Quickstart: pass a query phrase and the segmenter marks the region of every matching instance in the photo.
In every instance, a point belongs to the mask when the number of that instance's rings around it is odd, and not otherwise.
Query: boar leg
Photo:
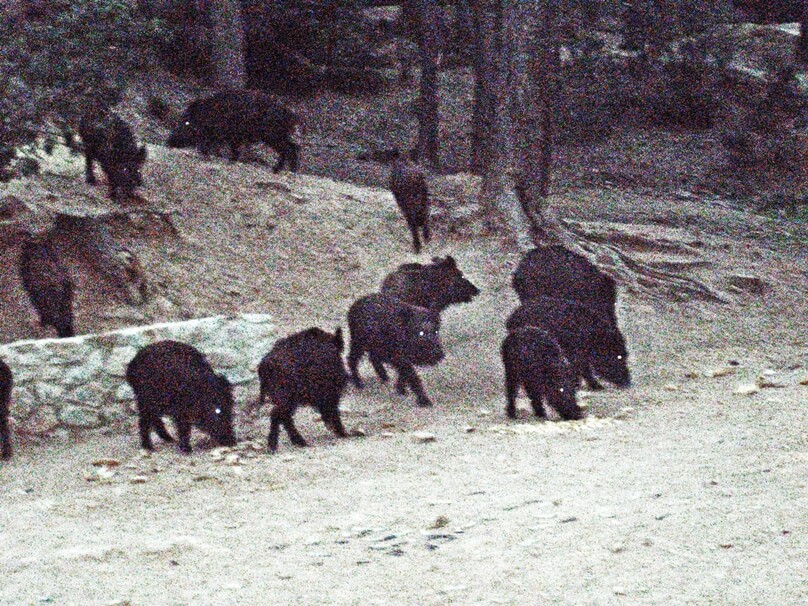
[[[96,185],[96,178],[94,174],[93,167],[94,156],[89,150],[85,150],[85,173],[86,183],[92,185]]]
[[[177,419],[176,422],[177,431],[179,439],[179,449],[185,454],[189,454],[192,452],[192,448],[190,444],[191,424],[185,420]]]
[[[386,382],[390,379],[384,367],[382,362],[371,352],[369,356],[371,364],[379,378],[382,382]]]
[[[152,425],[152,420],[148,414],[141,412],[139,416],[139,430],[141,445],[142,448],[149,451],[153,451],[154,447],[151,439],[150,432]]]
[[[174,438],[169,434],[163,421],[160,416],[156,416],[152,418],[151,425],[161,439],[166,442],[174,442]]]
[[[307,446],[307,443],[295,426],[291,415],[287,415],[280,419],[292,443],[297,446],[302,447]]]
[[[417,405],[420,407],[431,407],[433,404],[429,397],[425,393],[422,382],[416,372],[414,366],[407,364],[408,365],[403,365],[397,369],[400,375],[400,380],[409,383],[410,387],[417,398]]]
[[[357,388],[362,389],[363,387],[363,382],[358,371],[358,363],[365,351],[357,343],[355,339],[352,339],[348,359],[348,363],[351,376],[352,379]]]
[[[581,374],[590,390],[603,390],[604,388],[602,384],[596,380],[593,374],[589,363],[580,364]]]
[[[0,421],[0,439],[2,442],[2,451],[0,451],[0,458],[5,460],[11,458],[12,452],[11,437],[7,419],[3,417]]]
[[[518,374],[513,368],[506,364],[505,369],[505,376],[506,398],[507,402],[506,409],[506,413],[509,418],[513,419],[517,418],[515,401],[519,385],[519,379]]]
[[[412,236],[414,250],[416,254],[419,254],[421,250],[421,244],[418,231],[418,227],[412,223],[408,222],[408,226]]]
[[[268,436],[268,449],[271,453],[275,453],[277,451],[279,436],[279,430],[280,426],[279,421],[276,415],[271,414],[271,418],[270,429]]]

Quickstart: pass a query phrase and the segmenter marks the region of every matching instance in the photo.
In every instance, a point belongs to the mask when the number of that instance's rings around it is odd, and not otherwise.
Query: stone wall
[[[131,327],[101,334],[85,335],[63,339],[29,340],[0,345],[0,356],[11,368],[14,378],[11,413],[17,433],[46,434],[58,429],[95,429],[122,424],[136,410],[132,391],[125,379],[126,366],[140,348],[161,339],[173,339],[193,345],[205,354],[216,371],[221,372],[236,386],[257,380],[256,368],[261,359],[269,350],[277,338],[277,328],[269,315],[243,314],[233,317],[219,316],[180,322]]]

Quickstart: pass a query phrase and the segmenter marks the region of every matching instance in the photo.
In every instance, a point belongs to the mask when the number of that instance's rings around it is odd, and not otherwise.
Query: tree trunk
[[[418,147],[420,160],[427,160],[434,170],[440,170],[439,143],[438,65],[438,7],[430,0],[417,0],[417,4],[421,30],[420,41],[421,74],[420,83],[419,112],[419,132]]]
[[[204,0],[203,4],[207,11],[211,24],[210,40],[211,44],[212,62],[217,88],[244,88],[246,84],[246,71],[244,57],[244,30],[240,4],[238,0]]]
[[[495,67],[491,65],[493,58],[493,20],[490,9],[490,3],[485,0],[476,0],[469,3],[474,35],[473,50],[471,55],[475,81],[471,139],[470,168],[473,173],[483,175],[490,162],[491,148],[493,144],[491,137],[495,124],[495,101],[492,95],[493,85],[489,84],[495,73]]]
[[[523,54],[531,58],[527,65],[527,72],[522,82],[520,121],[517,131],[518,165],[516,172],[516,188],[522,209],[530,224],[533,239],[539,242],[554,241],[558,239],[558,227],[547,211],[554,149],[553,105],[558,93],[557,88],[559,64],[559,42],[556,22],[555,2],[533,2],[536,22],[531,23],[532,27],[524,29],[521,37]]]

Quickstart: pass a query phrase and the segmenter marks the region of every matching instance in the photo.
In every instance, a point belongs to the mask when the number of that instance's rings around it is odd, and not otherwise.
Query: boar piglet
[[[107,177],[110,197],[117,201],[122,194],[131,195],[136,187],[143,185],[140,170],[146,159],[147,153],[145,146],[137,146],[131,127],[120,117],[103,104],[92,104],[82,116],[79,126],[79,134],[84,145],[86,183],[94,185],[96,181],[92,163],[97,160]]]
[[[126,369],[126,379],[135,394],[138,409],[141,446],[147,450],[153,450],[150,432],[153,428],[160,438],[168,442],[173,441],[162,420],[163,415],[171,417],[178,432],[180,451],[191,454],[190,436],[192,425],[210,435],[221,446],[233,446],[237,443],[233,428],[233,400],[232,387],[226,377],[215,373],[204,355],[194,347],[177,341],[165,340],[157,342],[140,349]]]
[[[516,418],[515,400],[520,386],[524,387],[536,416],[546,418],[545,404],[555,409],[564,420],[582,419],[585,413],[578,405],[576,399],[577,379],[558,344],[548,332],[535,327],[525,327],[508,333],[501,346],[501,354],[505,371],[505,381],[507,405],[506,410],[507,416],[512,419]]]
[[[268,396],[272,400],[271,423],[268,438],[268,449],[273,453],[277,450],[280,425],[284,427],[292,443],[298,446],[307,446],[306,442],[294,425],[293,415],[299,405],[310,405],[318,410],[327,428],[340,437],[347,436],[340,417],[339,403],[347,378],[341,355],[344,345],[341,327],[331,334],[317,327],[313,327],[277,341],[260,363],[258,369],[260,384],[260,405],[264,404]]]
[[[35,238],[25,234],[18,265],[21,281],[28,296],[40,319],[40,326],[53,326],[56,330],[57,336],[61,338],[74,336],[73,317],[73,285],[66,268],[61,261],[55,245],[47,235]]]
[[[224,144],[230,147],[232,161],[238,160],[242,146],[262,142],[279,153],[279,158],[272,171],[278,173],[286,164],[292,172],[297,172],[300,134],[300,120],[296,114],[269,95],[257,91],[239,90],[218,92],[211,96],[192,101],[182,115],[179,124],[170,134],[166,145],[177,148],[196,147],[206,157],[216,146]]]
[[[0,458],[5,459],[9,459],[12,455],[11,435],[8,420],[10,405],[10,399],[13,386],[13,376],[11,371],[7,364],[0,358],[0,445]]]
[[[439,312],[454,304],[471,302],[480,292],[478,288],[464,276],[463,272],[458,268],[455,260],[451,255],[444,258],[434,257],[431,263],[423,265],[410,263],[402,265],[384,279],[381,289],[382,294],[393,296],[407,303],[433,309]]]
[[[379,378],[384,382],[389,379],[383,364],[388,363],[399,372],[396,387],[400,394],[406,394],[408,385],[416,396],[418,406],[431,406],[432,402],[426,394],[414,367],[435,365],[443,359],[444,355],[439,335],[440,317],[437,311],[408,304],[384,294],[374,293],[359,299],[351,305],[348,314],[351,341],[348,362],[351,376],[356,386],[361,389],[363,384],[358,372],[358,363],[366,351],[369,355],[370,361]]]
[[[558,342],[579,378],[583,378],[591,389],[603,389],[602,385],[593,377],[593,372],[604,379],[620,387],[628,387],[631,382],[627,364],[628,354],[624,338],[618,327],[596,310],[574,301],[550,297],[539,297],[525,302],[511,314],[506,323],[508,330],[514,330],[523,326],[536,326],[548,331]]]
[[[389,187],[400,210],[404,217],[412,236],[414,251],[419,254],[421,250],[420,234],[426,244],[430,241],[429,217],[430,207],[426,177],[422,168],[415,162],[403,157],[402,158],[396,149],[395,158],[390,174]]]
[[[601,312],[616,325],[616,288],[614,279],[601,271],[586,258],[559,245],[539,246],[528,252],[521,260],[512,276],[512,285],[522,303],[530,299],[542,296],[555,297],[579,302]]]

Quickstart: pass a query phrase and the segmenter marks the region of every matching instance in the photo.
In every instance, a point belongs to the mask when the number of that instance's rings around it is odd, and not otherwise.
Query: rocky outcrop
[[[58,428],[87,430],[122,424],[135,410],[132,392],[125,380],[126,366],[140,348],[158,340],[173,339],[191,344],[205,353],[214,369],[225,374],[235,386],[257,380],[256,368],[262,357],[272,346],[277,337],[277,330],[270,315],[242,314],[234,317],[219,316],[186,321],[125,328],[106,333],[62,339],[29,340],[0,345],[0,357],[9,365],[14,375],[11,412],[16,432],[43,435]]]

